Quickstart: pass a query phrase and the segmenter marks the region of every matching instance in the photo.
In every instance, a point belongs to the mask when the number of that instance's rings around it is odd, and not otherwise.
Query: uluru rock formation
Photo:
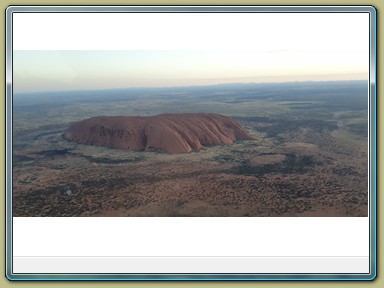
[[[238,140],[252,139],[249,135],[241,126],[238,122],[229,117],[217,114],[195,113],[182,113],[180,114],[164,114],[153,116],[101,116],[88,119],[72,124],[64,136],[68,139],[78,143],[106,147],[139,151],[163,151],[171,154],[188,153],[194,150],[206,149],[204,145],[214,145],[231,144]]]

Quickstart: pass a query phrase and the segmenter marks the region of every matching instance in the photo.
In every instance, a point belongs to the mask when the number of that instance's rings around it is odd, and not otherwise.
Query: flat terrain
[[[341,81],[337,82],[307,82],[271,84],[233,84],[199,87],[89,91],[15,95],[13,110],[13,216],[367,216],[368,208],[368,105],[366,81]],[[239,121],[253,138],[230,145],[216,146],[186,154],[168,154],[156,152],[138,152],[83,145],[65,140],[62,136],[72,123],[90,117],[104,115],[152,115],[183,112],[204,113],[216,113],[232,117]]]

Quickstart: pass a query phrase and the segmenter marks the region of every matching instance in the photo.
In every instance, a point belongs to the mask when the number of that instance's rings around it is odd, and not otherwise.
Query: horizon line
[[[103,88],[95,89],[89,88],[69,90],[49,90],[41,91],[15,92],[11,93],[14,95],[30,94],[43,93],[58,93],[75,92],[98,91],[124,90],[137,89],[165,89],[169,88],[170,89],[200,87],[210,87],[228,85],[240,85],[263,84],[278,84],[299,83],[303,83],[326,82],[348,82],[367,81],[368,84],[368,79],[346,79],[342,80],[304,80],[290,81],[268,82],[267,81],[261,82],[226,82],[214,84],[207,84],[187,85],[173,86],[175,85],[167,86],[137,86],[127,87],[107,88]],[[7,81],[7,87],[13,88],[11,83]]]

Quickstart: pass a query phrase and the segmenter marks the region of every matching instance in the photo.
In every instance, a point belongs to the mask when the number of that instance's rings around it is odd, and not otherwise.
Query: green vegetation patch
[[[295,173],[302,173],[306,172],[315,166],[316,162],[314,156],[310,155],[299,155],[292,153],[283,154],[287,157],[283,161],[276,163],[267,164],[261,165],[253,165],[249,160],[245,160],[238,166],[234,167],[233,172],[234,174],[245,175],[264,176],[262,175],[273,173],[282,173],[286,174]]]

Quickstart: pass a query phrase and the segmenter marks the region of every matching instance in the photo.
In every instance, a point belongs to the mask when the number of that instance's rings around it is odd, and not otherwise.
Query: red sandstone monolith
[[[196,150],[205,149],[205,145],[220,145],[231,144],[238,140],[244,140],[251,139],[250,135],[244,130],[238,122],[229,117],[217,114],[199,113],[182,113],[178,114],[164,114],[153,116],[99,116],[77,122],[71,125],[64,137],[81,144],[93,145],[106,147],[139,151],[163,151],[170,154],[187,153]]]

